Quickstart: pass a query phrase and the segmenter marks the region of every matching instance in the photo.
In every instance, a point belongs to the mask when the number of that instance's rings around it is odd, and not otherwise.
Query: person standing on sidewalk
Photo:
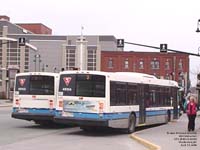
[[[188,118],[189,121],[188,124],[188,131],[194,131],[195,127],[195,120],[197,112],[197,105],[195,99],[195,97],[194,96],[190,96],[189,100],[189,104],[188,102],[186,111]]]

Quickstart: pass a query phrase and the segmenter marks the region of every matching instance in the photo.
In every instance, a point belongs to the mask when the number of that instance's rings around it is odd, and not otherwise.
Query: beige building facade
[[[116,40],[115,36],[109,35],[70,35],[60,36],[48,34],[36,34],[16,24],[10,22],[10,20],[0,18],[0,98],[11,98],[14,85],[14,77],[17,72],[38,72],[42,71],[49,72],[59,72],[63,69],[66,70],[70,70],[74,68],[78,68],[84,70],[101,70],[101,51],[118,51],[121,49],[117,49]],[[19,38],[23,38],[22,37],[26,39],[26,46],[19,46]]]

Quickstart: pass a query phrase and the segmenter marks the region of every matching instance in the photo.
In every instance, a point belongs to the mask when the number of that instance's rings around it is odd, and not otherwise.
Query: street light
[[[200,18],[197,23],[197,28],[196,32],[199,33],[200,31]]]

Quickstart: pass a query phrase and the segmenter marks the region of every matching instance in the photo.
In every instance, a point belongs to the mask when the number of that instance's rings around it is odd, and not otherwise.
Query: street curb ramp
[[[142,145],[146,147],[150,150],[161,150],[161,147],[146,140],[139,137],[134,134],[131,134],[130,137],[136,141],[142,144]]]

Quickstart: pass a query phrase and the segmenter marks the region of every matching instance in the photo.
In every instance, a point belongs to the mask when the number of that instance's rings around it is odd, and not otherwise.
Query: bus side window
[[[133,84],[128,84],[127,93],[127,105],[136,105],[137,103],[137,85]]]
[[[128,85],[124,82],[116,82],[116,105],[126,105],[126,99],[127,95],[126,97],[127,93],[126,95],[127,88],[126,85]]]
[[[111,80],[110,85],[110,104],[111,106],[115,106],[116,104],[116,87],[115,82],[112,82]]]

